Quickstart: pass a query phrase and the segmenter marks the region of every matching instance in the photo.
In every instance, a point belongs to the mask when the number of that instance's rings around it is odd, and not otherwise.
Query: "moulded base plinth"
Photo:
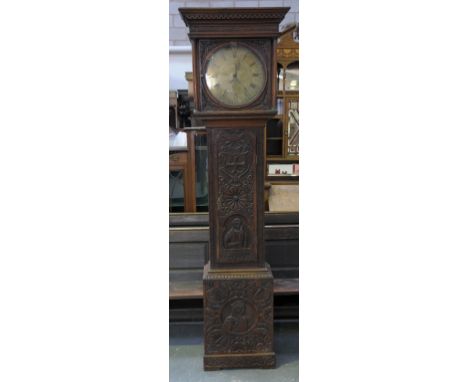
[[[207,371],[235,368],[275,368],[276,362],[276,356],[274,352],[268,353],[244,354],[228,354],[206,355],[204,357],[204,370]]]

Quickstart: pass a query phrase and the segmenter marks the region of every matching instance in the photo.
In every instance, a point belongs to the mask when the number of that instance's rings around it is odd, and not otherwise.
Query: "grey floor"
[[[202,323],[170,323],[170,382],[197,382],[201,381],[214,382],[272,382],[276,381],[287,382],[293,382],[298,381],[299,350],[298,321],[275,322],[275,350],[277,357],[277,369],[260,370],[252,369],[244,369],[203,372],[203,328]]]

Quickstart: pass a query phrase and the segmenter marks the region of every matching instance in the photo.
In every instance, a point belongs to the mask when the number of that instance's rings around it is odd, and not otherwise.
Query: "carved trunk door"
[[[208,128],[209,152],[210,195],[210,206],[217,206],[210,209],[210,255],[212,268],[233,267],[264,267],[263,230],[263,182],[264,174],[263,153],[264,127],[246,128],[229,128]]]

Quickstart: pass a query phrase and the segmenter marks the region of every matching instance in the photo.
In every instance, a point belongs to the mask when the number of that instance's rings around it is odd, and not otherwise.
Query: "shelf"
[[[196,280],[194,281],[185,281],[169,282],[169,300],[192,299],[203,299],[203,287],[202,280]],[[275,278],[273,282],[274,284],[274,295],[299,295],[299,278],[283,279],[277,279]]]
[[[266,176],[274,178],[273,177],[277,178],[275,177],[293,178],[297,178],[300,176],[298,175],[281,174],[269,174]]]
[[[286,163],[297,163],[299,162],[299,158],[284,158],[283,156],[277,155],[279,156],[267,156],[267,162]]]

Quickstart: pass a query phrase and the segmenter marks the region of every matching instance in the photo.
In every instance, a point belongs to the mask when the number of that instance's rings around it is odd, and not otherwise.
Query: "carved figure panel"
[[[271,352],[273,348],[273,290],[271,277],[262,279],[205,280],[205,354],[236,353],[252,353]]]
[[[249,242],[249,238],[248,236],[249,232],[243,217],[240,215],[234,215],[229,218],[225,224],[223,238],[223,247],[226,249],[239,249],[248,248]]]

